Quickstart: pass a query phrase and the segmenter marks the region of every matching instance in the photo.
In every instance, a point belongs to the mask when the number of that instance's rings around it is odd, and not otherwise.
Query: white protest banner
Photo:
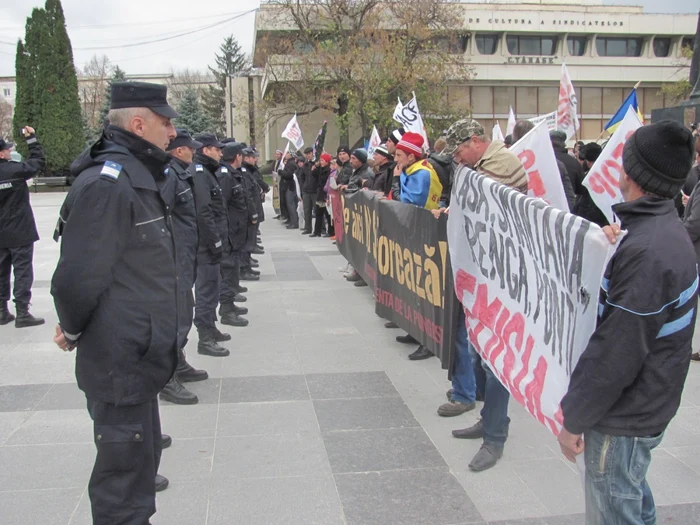
[[[278,167],[278,172],[284,171],[283,170],[286,164],[286,157],[289,150],[290,143],[288,141],[285,148],[285,149],[283,153],[279,168]]]
[[[296,173],[294,173],[293,177],[296,189],[296,193],[298,198],[297,210],[299,226],[300,230],[304,230],[306,228],[304,211],[303,209],[302,194],[301,189],[298,178]]]
[[[500,126],[500,123],[497,122],[492,131],[492,140],[497,140],[504,141],[504,136]]]
[[[583,184],[589,191],[592,199],[598,208],[603,212],[610,223],[616,222],[612,209],[613,205],[623,201],[619,186],[619,179],[622,166],[622,154],[626,140],[642,125],[634,108],[630,107],[624,117],[595,163],[585,178]]]
[[[412,99],[405,105],[402,104],[400,99],[399,99],[393,115],[394,120],[402,124],[405,130],[420,134],[424,139],[424,149],[428,148],[428,142],[423,121],[417,104],[415,92]]]
[[[541,198],[551,205],[563,211],[570,211],[562,183],[557,162],[545,122],[541,122],[509,149],[521,160],[529,178],[528,194],[532,197]]]
[[[511,135],[513,133],[515,126],[517,122],[512,106],[511,106],[509,110],[509,114],[506,132],[506,136]]]
[[[292,143],[296,150],[300,150],[304,143],[301,130],[297,121],[296,113],[289,122],[281,136],[287,139]]]
[[[575,90],[567,70],[566,65],[562,62],[562,66],[556,124],[558,129],[564,131],[567,136],[567,140],[575,136],[575,133],[580,127],[577,113],[578,109],[578,104]]]
[[[537,125],[544,121],[546,123],[548,131],[556,130],[557,122],[557,111],[544,115],[527,119],[534,124]]]
[[[560,432],[563,419],[559,403],[567,391],[570,376],[596,325],[599,291],[607,259],[613,251],[601,228],[594,224],[533,199],[465,167],[461,167],[456,171],[447,229],[448,241],[456,294],[463,306],[469,340],[514,399],[556,436]]]
[[[377,126],[373,126],[372,132],[369,141],[367,150],[369,158],[374,154],[375,149],[381,144],[381,138],[376,127]]]

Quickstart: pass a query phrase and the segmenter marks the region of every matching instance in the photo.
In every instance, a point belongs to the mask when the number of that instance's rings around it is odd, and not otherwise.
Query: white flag
[[[557,116],[557,128],[565,132],[567,136],[567,140],[575,136],[575,132],[580,128],[577,112],[577,108],[578,104],[575,90],[570,78],[565,64],[562,64],[561,78],[560,83]]]
[[[369,141],[368,148],[368,157],[372,156],[375,150],[381,143],[381,138],[375,125],[373,128]]]
[[[568,212],[569,209],[562,183],[559,169],[546,125],[544,120],[509,149],[521,160],[529,178],[528,196],[541,198],[551,205],[560,210]]]
[[[279,172],[281,172],[284,168],[286,164],[286,156],[289,150],[290,143],[288,141],[282,156],[282,159],[279,166],[278,171]]]
[[[428,149],[428,141],[423,121],[417,103],[415,93],[410,102],[405,105],[403,105],[399,99],[393,115],[394,120],[402,124],[405,130],[420,134],[424,139],[424,150]]]
[[[504,137],[502,131],[500,127],[500,123],[497,122],[492,131],[492,140],[497,140],[504,141]]]
[[[281,136],[289,140],[294,146],[298,151],[305,144],[303,139],[301,130],[297,121],[296,113],[289,122]]]
[[[527,119],[531,122],[536,125],[540,124],[542,122],[546,122],[546,124],[548,131],[555,130],[557,125],[557,111],[540,116]]]
[[[642,125],[635,110],[630,106],[624,118],[619,125],[582,183],[589,191],[592,199],[598,208],[603,212],[610,223],[616,222],[612,209],[613,205],[623,201],[622,195],[619,186],[620,173],[622,169],[622,153],[627,139]]]
[[[506,132],[506,136],[511,135],[512,135],[517,121],[516,120],[515,114],[514,114],[512,106],[511,106],[509,111],[509,115]]]

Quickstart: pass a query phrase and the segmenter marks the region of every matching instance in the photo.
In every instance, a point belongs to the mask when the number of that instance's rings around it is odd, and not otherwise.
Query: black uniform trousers
[[[290,225],[295,226],[299,226],[299,219],[297,209],[298,198],[295,190],[288,189],[286,196],[287,209],[289,214]]]
[[[320,236],[323,232],[324,219],[328,222],[330,228],[330,221],[328,217],[328,212],[326,206],[320,206],[317,204],[315,204],[315,216],[314,233]]]
[[[224,253],[220,267],[221,277],[219,300],[220,304],[230,304],[234,302],[235,295],[237,294],[237,289],[240,285],[240,262],[241,252],[232,250]]]
[[[87,407],[94,424],[94,438],[97,450],[96,460],[88,486],[94,525],[148,525],[149,519],[155,512],[155,480],[162,452],[162,438],[158,402],[156,398],[138,405],[124,406],[88,399]]]
[[[13,293],[15,304],[29,304],[31,297],[31,290],[33,282],[33,260],[34,244],[32,243],[24,246],[12,248],[0,248],[0,302],[6,302],[10,300],[11,273],[14,269],[14,282]]]
[[[278,189],[280,204],[280,214],[283,220],[287,220],[289,217],[289,212],[288,212],[286,196],[287,190],[287,185],[285,181],[284,185],[281,181],[278,184]]]
[[[302,199],[303,201],[304,218],[305,222],[304,229],[306,231],[312,231],[312,223],[313,209],[315,205],[315,194],[301,192],[303,193]]]
[[[197,269],[197,274],[195,286],[195,310],[194,323],[198,330],[206,332],[215,328],[215,323],[217,319],[216,310],[219,302],[220,286],[220,264],[213,264],[199,263]]]
[[[177,339],[178,349],[184,349],[187,343],[189,333],[192,327],[194,315],[194,297],[192,289],[179,292],[178,307],[178,337]]]

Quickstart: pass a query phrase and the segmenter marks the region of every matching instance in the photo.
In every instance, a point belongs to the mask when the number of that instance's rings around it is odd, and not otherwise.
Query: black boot
[[[179,352],[178,365],[176,369],[176,377],[181,382],[195,382],[205,380],[209,377],[207,371],[195,369],[188,363],[183,348]]]
[[[245,302],[247,301],[247,297],[240,294],[241,293],[236,293],[234,297],[234,302]]]
[[[173,376],[160,393],[160,399],[166,401],[176,404],[183,405],[190,405],[197,404],[198,400],[197,396],[185,388],[175,376]]]
[[[221,323],[228,326],[241,327],[249,326],[249,321],[241,317],[237,314],[232,311],[225,314],[221,316]]]
[[[198,353],[204,355],[216,357],[225,357],[230,355],[230,351],[227,349],[219,345],[214,338],[214,334],[213,330],[199,331]]]
[[[425,346],[420,345],[415,352],[411,353],[408,357],[411,361],[422,360],[427,359],[434,356],[434,354],[424,347]]]
[[[222,304],[219,309],[219,315],[223,317],[225,314],[234,313],[237,315],[244,315],[248,313],[248,308],[236,306],[234,303],[229,303],[227,304]]]
[[[221,331],[216,328],[215,328],[213,332],[213,337],[216,342],[221,342],[230,341],[232,338],[230,334],[221,332]]]
[[[236,292],[240,294],[245,293],[248,291],[248,288],[247,288],[243,286],[239,285],[240,286],[236,287]],[[240,300],[239,302],[241,302]]]
[[[169,484],[169,480],[163,476],[159,474],[156,474],[155,481],[155,492],[160,492],[166,490]]]
[[[29,309],[29,305],[24,303],[17,303],[16,306],[17,313],[17,317],[15,321],[15,327],[18,328],[30,327],[34,326],[43,325],[46,321],[42,318],[37,318],[30,314]]]
[[[260,280],[260,276],[253,273],[249,270],[245,270],[245,271],[242,270],[240,274],[240,280],[247,281],[258,281]]]
[[[15,316],[8,310],[7,302],[2,302],[0,305],[0,325],[5,325],[15,320]]]

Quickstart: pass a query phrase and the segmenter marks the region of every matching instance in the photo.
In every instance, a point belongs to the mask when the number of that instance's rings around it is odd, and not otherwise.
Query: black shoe
[[[314,233],[309,236],[312,238],[321,237],[321,234],[315,233]]]
[[[419,341],[417,340],[412,336],[408,334],[405,335],[396,337],[396,341],[405,344],[419,344]]]
[[[278,220],[282,219],[281,218],[281,216],[279,215],[277,215],[273,217],[273,219]]]
[[[247,301],[247,297],[237,293],[234,297],[234,302],[239,302],[237,303],[245,302]]]
[[[225,357],[230,355],[230,351],[227,349],[219,345],[213,338],[213,333],[204,334],[200,332],[200,339],[198,343],[198,353],[204,355],[215,357]]]
[[[482,439],[484,435],[483,428],[483,424],[481,420],[479,420],[472,426],[464,429],[454,430],[452,432],[453,437],[460,439]]]
[[[239,295],[240,294],[248,292],[248,288],[239,285],[236,289],[236,291]],[[241,302],[243,301],[238,301]]]
[[[21,304],[17,303],[16,305],[17,315],[16,313],[15,328],[21,328],[42,325],[45,323],[45,319],[34,317],[29,311],[29,304]]]
[[[291,225],[291,224],[286,226],[286,229],[293,230],[293,229],[297,229],[299,228],[298,224],[296,225]]]
[[[333,236],[328,233],[325,233],[321,235],[323,236],[321,237],[328,238],[330,237]]]
[[[303,230],[302,230],[301,234],[304,235],[310,235],[312,232],[309,230],[305,230],[307,229]]]
[[[264,249],[260,248],[261,247],[257,247],[250,253],[254,254],[261,255],[265,253]]]
[[[233,312],[238,315],[246,315],[248,312],[248,308],[234,305],[234,307]]]
[[[250,265],[251,268],[259,268],[259,263],[255,262],[251,260]]]
[[[425,346],[420,345],[417,350],[409,355],[408,358],[413,361],[427,359],[434,356],[434,354],[424,347]]]
[[[179,352],[178,364],[176,368],[175,375],[180,382],[195,382],[204,380],[208,378],[208,373],[205,371],[196,369],[187,362],[183,348]]]
[[[240,280],[245,281],[259,281],[261,277],[250,272],[241,272],[240,276]]]
[[[249,257],[250,262],[255,263],[259,263],[259,260],[256,259],[252,257]]]
[[[180,405],[193,405],[198,403],[198,399],[196,395],[191,392],[184,387],[174,375],[160,393],[160,399],[169,402]]]
[[[155,478],[155,492],[159,492],[163,491],[167,488],[169,484],[169,480],[163,476],[159,474],[157,474]]]
[[[246,268],[245,272],[248,273],[259,276],[262,273],[258,270],[257,270],[250,268]]]
[[[230,334],[219,331],[216,327],[212,333],[212,334],[214,341],[219,342],[223,342],[230,341],[232,338]]]
[[[384,323],[385,328],[391,329],[398,328],[400,327],[395,323],[396,322],[391,321]]]
[[[15,317],[9,310],[5,301],[4,303],[0,303],[0,325],[5,325],[15,320]]]
[[[241,317],[234,312],[229,312],[221,317],[221,324],[229,326],[240,327],[244,327],[249,325],[249,321]]]
[[[346,276],[346,280],[349,282],[356,282],[362,280],[362,278],[357,271],[353,271],[350,275]]]
[[[503,446],[499,447],[494,445],[484,443],[474,457],[469,465],[469,469],[475,472],[483,471],[492,468],[502,456],[503,452]]]
[[[172,440],[171,436],[163,434],[162,435],[162,449],[166,449],[170,447],[172,444]]]
[[[364,287],[368,286],[366,282],[363,280],[358,280],[360,281],[356,281],[354,284],[355,287]]]

